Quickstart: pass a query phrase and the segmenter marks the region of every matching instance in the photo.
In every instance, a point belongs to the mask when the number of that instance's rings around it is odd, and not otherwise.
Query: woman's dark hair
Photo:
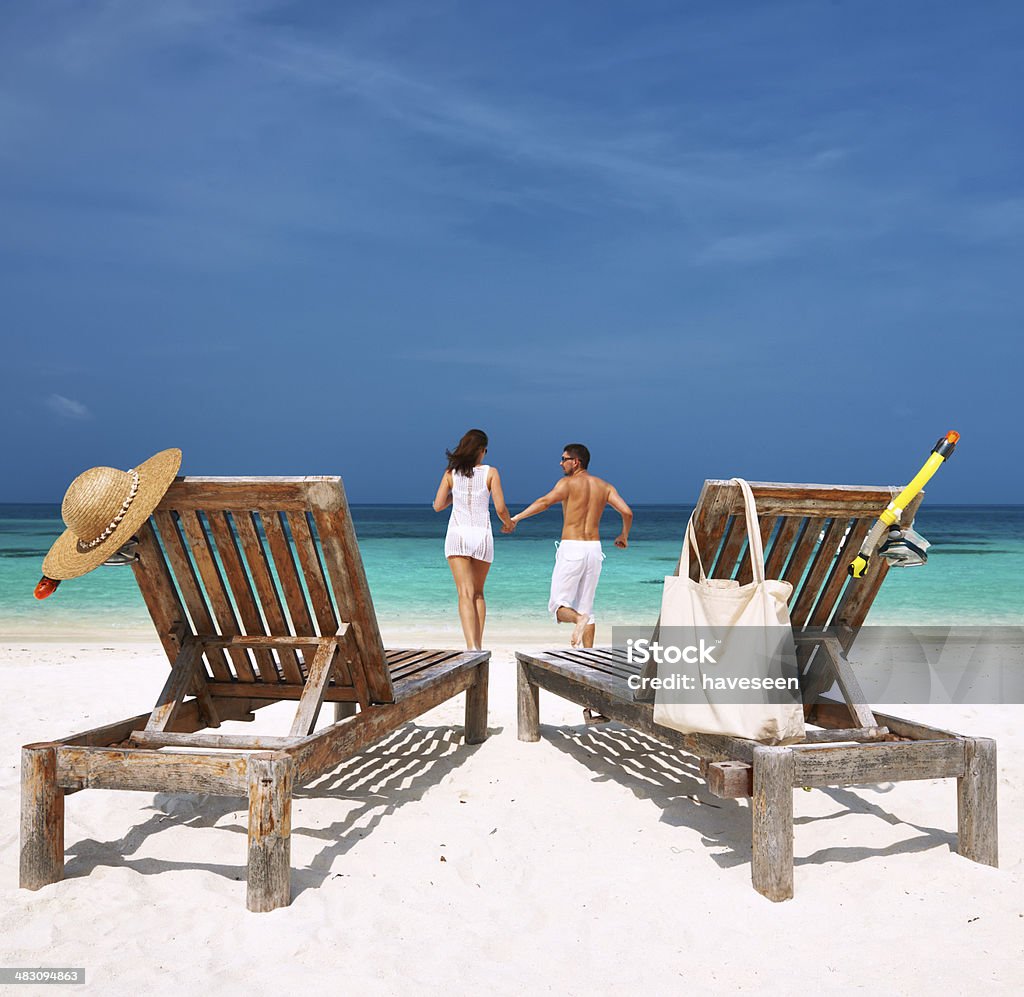
[[[465,433],[454,450],[445,450],[448,463],[448,470],[467,476],[471,475],[483,450],[487,448],[488,438],[484,432],[478,429],[471,429]]]

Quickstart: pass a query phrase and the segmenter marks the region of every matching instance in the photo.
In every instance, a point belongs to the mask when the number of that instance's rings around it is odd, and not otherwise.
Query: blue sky
[[[430,501],[445,451],[471,425],[486,429],[511,498],[526,501],[555,481],[562,444],[581,439],[593,450],[593,466],[634,502],[689,502],[705,477],[883,483],[909,480],[939,434],[956,427],[964,442],[930,489],[933,502],[1024,502],[1020,431],[1024,241],[1024,10],[1018,3],[473,3],[43,2],[3,5],[0,28],[0,323],[5,333],[0,414],[5,430],[1,501],[58,501],[71,477],[94,463],[125,467],[168,445],[183,447],[186,474],[342,473],[353,501]]]

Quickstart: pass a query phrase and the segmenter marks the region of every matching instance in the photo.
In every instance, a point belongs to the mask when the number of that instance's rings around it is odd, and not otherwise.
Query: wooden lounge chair
[[[152,712],[56,741],[25,746],[22,759],[21,887],[34,890],[63,878],[64,795],[84,789],[131,789],[152,792],[191,792],[249,798],[247,908],[264,912],[290,903],[290,816],[292,792],[414,718],[459,693],[466,692],[465,739],[476,744],[486,739],[488,651],[384,650],[341,481],[337,476],[298,478],[178,478],[140,533],[135,575],[171,665],[170,674]],[[254,711],[284,699],[297,703],[293,722],[282,736],[209,733],[225,721],[254,720]],[[323,702],[335,703],[335,723],[315,731]]]
[[[654,723],[652,703],[638,701],[627,680],[641,670],[615,649],[561,650],[517,654],[519,739],[539,740],[539,689],[544,689],[698,757],[710,793],[725,798],[752,797],[752,880],[755,889],[775,902],[793,896],[793,787],[836,786],[954,777],[958,780],[959,854],[986,865],[997,865],[995,741],[968,737],[871,711],[846,656],[889,568],[883,558],[874,557],[864,578],[849,580],[846,568],[880,512],[892,498],[888,488],[764,483],[752,483],[760,517],[767,577],[787,580],[795,586],[790,604],[806,720],[811,726],[804,741],[785,747],[769,747],[741,738],[702,734],[685,735]],[[712,567],[705,562],[709,577],[751,581],[742,497],[738,487],[720,479],[705,482],[695,512],[699,550],[718,554]],[[835,683],[843,701],[822,697]],[[910,522],[921,500],[918,495],[903,518]]]

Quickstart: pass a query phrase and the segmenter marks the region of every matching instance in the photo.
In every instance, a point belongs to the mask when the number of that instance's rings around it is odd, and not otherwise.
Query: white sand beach
[[[1024,818],[1024,707],[916,707],[913,718],[999,741],[1000,869],[978,865],[957,856],[955,780],[795,792],[795,899],[774,905],[751,889],[749,802],[714,799],[697,778],[693,761],[617,724],[586,728],[577,707],[542,693],[540,743],[517,741],[513,650],[550,644],[551,628],[494,646],[490,682],[490,739],[476,747],[462,744],[462,697],[427,714],[296,795],[293,813],[292,904],[269,914],[250,914],[245,908],[246,804],[242,799],[87,790],[67,798],[65,880],[36,892],[18,890],[19,746],[66,735],[149,710],[168,668],[156,641],[135,644],[15,643],[0,649],[0,967],[85,967],[85,991],[108,994],[204,992],[280,995],[327,986],[349,993],[623,994],[734,991],[781,994],[803,987],[824,992],[921,993],[1018,993],[1024,966],[1024,853],[1020,831]],[[282,734],[288,707],[275,706],[258,713],[257,728]],[[385,633],[389,645],[415,646],[444,635]]]

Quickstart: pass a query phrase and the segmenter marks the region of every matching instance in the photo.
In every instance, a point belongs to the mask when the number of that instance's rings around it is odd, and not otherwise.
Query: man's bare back
[[[585,472],[581,472],[571,477],[565,477],[560,484],[564,486],[565,496],[562,501],[564,521],[561,536],[562,540],[600,540],[599,528],[601,516],[609,501],[610,494],[614,490],[610,484],[602,479]]]

